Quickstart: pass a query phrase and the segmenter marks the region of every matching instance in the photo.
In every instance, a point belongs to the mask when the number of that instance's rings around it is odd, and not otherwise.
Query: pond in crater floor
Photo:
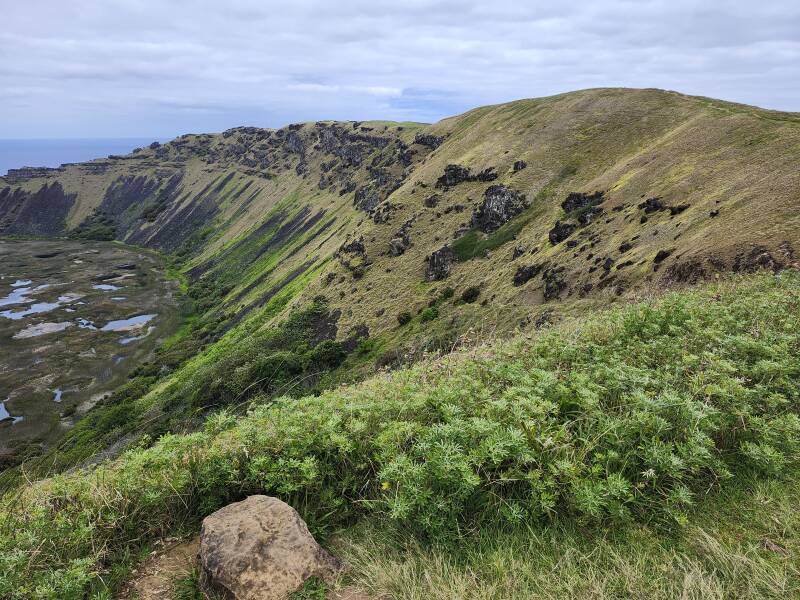
[[[153,253],[112,243],[67,241],[0,240],[0,398],[5,398],[0,404],[0,471],[30,444],[49,445],[78,420],[98,397],[112,391],[126,380],[128,373],[149,356],[159,342],[174,331],[181,321],[184,305],[175,282],[166,278],[160,258]]]

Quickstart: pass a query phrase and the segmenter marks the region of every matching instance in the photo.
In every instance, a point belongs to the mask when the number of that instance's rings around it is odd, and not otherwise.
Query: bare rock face
[[[452,249],[447,245],[435,251],[427,258],[426,280],[433,281],[445,279],[449,276],[454,255]]]
[[[492,185],[484,192],[484,201],[475,211],[472,218],[472,226],[477,228],[486,233],[490,233],[498,229],[512,218],[529,206],[525,195],[502,185]]]
[[[569,237],[573,233],[576,228],[575,224],[557,221],[554,227],[549,231],[549,239],[552,245],[556,245]]]
[[[470,169],[456,164],[447,164],[443,174],[436,182],[436,188],[439,189],[452,187],[460,183],[472,180]]]
[[[573,192],[569,193],[566,199],[562,203],[563,210],[568,213],[601,203],[604,198],[604,192],[600,191],[595,192],[590,194],[578,192]]]
[[[201,587],[208,593],[222,594],[228,600],[283,600],[301,587],[309,577],[328,579],[342,568],[341,562],[321,548],[310,534],[306,525],[293,508],[276,498],[255,494],[243,501],[230,504],[204,519],[200,536]]]

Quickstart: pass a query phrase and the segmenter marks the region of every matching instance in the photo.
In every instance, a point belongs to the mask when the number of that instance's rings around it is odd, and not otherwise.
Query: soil
[[[162,545],[161,549],[156,550],[136,569],[132,573],[131,579],[121,593],[117,595],[117,600],[162,600],[172,598],[176,582],[190,574],[197,564],[197,557],[199,550],[199,536],[189,540],[168,542]]]

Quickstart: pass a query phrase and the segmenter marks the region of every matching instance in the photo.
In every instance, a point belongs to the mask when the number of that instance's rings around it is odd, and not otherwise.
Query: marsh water
[[[68,429],[100,400],[126,379],[128,373],[151,354],[158,342],[175,330],[181,315],[181,303],[175,282],[165,277],[160,259],[154,254],[111,243],[65,241],[0,240],[0,464],[30,443],[47,445]]]

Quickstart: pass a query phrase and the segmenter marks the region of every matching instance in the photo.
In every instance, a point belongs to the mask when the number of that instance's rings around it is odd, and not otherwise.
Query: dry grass
[[[532,528],[507,531],[482,531],[465,540],[458,547],[423,544],[399,532],[367,527],[347,534],[336,545],[352,567],[352,585],[373,597],[412,600],[453,600],[467,598],[475,600],[556,599],[568,598],[599,600],[622,599],[664,599],[699,600],[800,598],[800,517],[794,508],[800,498],[800,485],[796,482],[743,482],[735,492],[726,494],[703,508],[682,531],[672,532],[639,527],[620,532],[594,532],[568,527]]]

